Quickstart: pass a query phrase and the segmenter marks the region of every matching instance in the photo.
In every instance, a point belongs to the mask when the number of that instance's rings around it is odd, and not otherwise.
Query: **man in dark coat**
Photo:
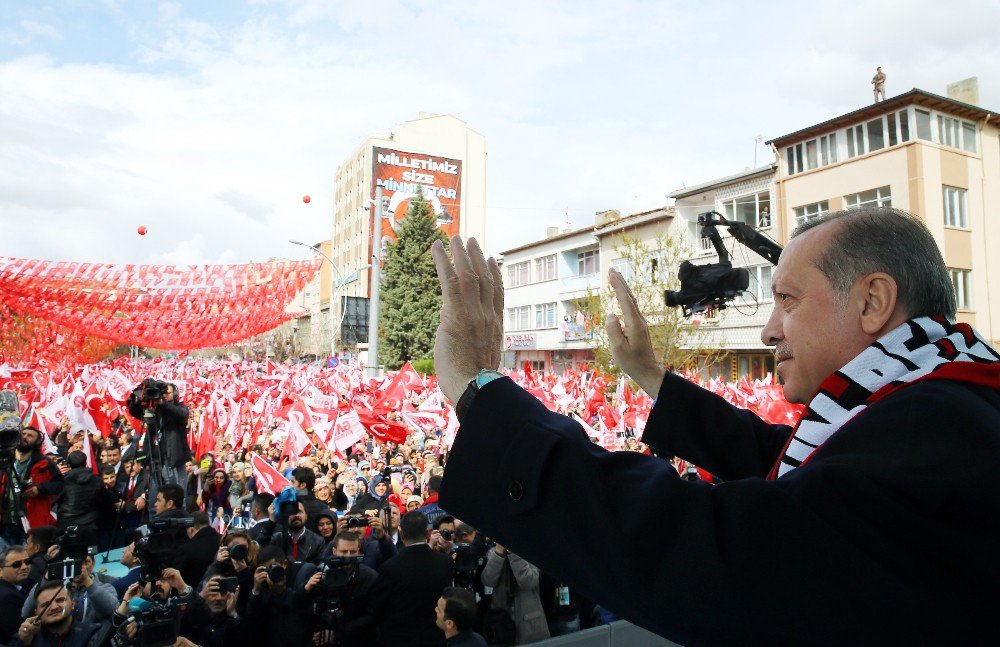
[[[25,585],[30,575],[30,559],[27,549],[22,546],[11,546],[0,551],[0,642],[5,643],[17,630],[20,623],[21,608],[27,596]]]
[[[400,532],[405,546],[397,555],[383,564],[370,596],[377,629],[377,644],[389,646],[443,645],[444,637],[435,624],[437,602],[445,588],[452,583],[452,562],[449,556],[433,551],[427,544],[429,536],[426,517],[417,510],[402,516]]]
[[[103,484],[100,477],[87,467],[85,453],[75,450],[68,455],[67,460],[70,470],[64,477],[64,489],[58,501],[58,517],[57,526],[61,531],[72,525],[77,525],[86,545],[94,545],[96,541],[96,526],[102,508],[109,503],[105,498]]]
[[[210,525],[210,521],[207,514],[199,511],[191,514],[194,525],[187,529],[189,540],[175,550],[175,563],[185,582],[200,582],[209,566],[214,561],[219,548],[221,537]]]
[[[189,408],[177,400],[177,390],[174,384],[166,384],[164,397],[152,403],[160,436],[156,440],[164,483],[172,483],[184,486],[187,479],[186,464],[191,454],[187,441]],[[129,412],[134,417],[141,420],[144,414],[142,403],[142,386],[130,395],[128,403]],[[147,447],[151,441],[150,435],[146,434]]]
[[[314,490],[316,478],[315,473],[310,467],[297,467],[292,472],[291,484],[296,490],[297,500],[304,506],[307,516],[306,527],[313,532],[317,532],[318,515],[330,512],[330,507],[315,497]]]
[[[434,360],[442,390],[456,405],[461,426],[448,461],[440,502],[451,512],[626,619],[682,643],[973,643],[992,633],[1000,557],[995,549],[1000,523],[993,511],[1000,508],[1000,356],[968,325],[955,323],[955,292],[935,240],[921,220],[893,209],[869,208],[829,214],[798,227],[772,275],[775,306],[761,339],[776,348],[777,372],[789,400],[808,405],[796,429],[769,423],[660,368],[653,354],[646,325],[622,276],[610,273],[624,315],[608,317],[608,330],[614,360],[656,400],[642,439],[645,443],[704,467],[723,480],[718,485],[681,480],[665,461],[631,452],[607,452],[590,442],[578,423],[552,412],[508,379],[487,370],[498,365],[503,309],[500,270],[470,241],[471,258],[460,239],[452,239],[453,268],[439,242],[432,248],[445,294]]]

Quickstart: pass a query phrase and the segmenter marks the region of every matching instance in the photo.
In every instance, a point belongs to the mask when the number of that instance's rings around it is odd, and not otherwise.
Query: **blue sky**
[[[594,211],[615,208],[627,213],[665,205],[664,193],[738,171],[753,164],[756,134],[770,139],[870,103],[870,80],[876,64],[884,66],[890,96],[916,87],[943,94],[948,82],[978,75],[982,106],[1000,111],[1000,2],[860,2],[836,0],[808,8],[794,2],[547,2],[262,0],[153,3],[124,1],[0,2],[0,223],[4,228],[0,254],[64,260],[177,263],[243,262],[277,256],[300,258],[306,253],[283,242],[289,238],[319,240],[329,236],[334,170],[367,135],[383,135],[421,111],[455,114],[486,136],[488,153],[487,249],[492,253],[544,236],[545,226],[564,223],[566,211],[574,227],[592,222]],[[770,159],[770,152],[759,147],[758,164]],[[137,226],[149,226],[149,236],[137,237]]]

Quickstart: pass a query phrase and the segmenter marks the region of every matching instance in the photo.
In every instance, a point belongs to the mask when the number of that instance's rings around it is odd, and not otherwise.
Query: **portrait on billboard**
[[[379,239],[382,247],[395,239],[399,221],[404,218],[410,207],[410,200],[416,196],[419,187],[436,217],[437,226],[449,237],[459,235],[462,161],[431,155],[374,147],[373,152],[373,178],[372,187],[374,200],[376,187],[382,187],[382,198],[380,206],[382,227]]]

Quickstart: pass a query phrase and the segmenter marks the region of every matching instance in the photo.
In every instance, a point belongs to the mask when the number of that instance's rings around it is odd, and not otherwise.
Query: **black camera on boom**
[[[719,263],[696,265],[688,261],[681,262],[678,274],[681,286],[681,291],[664,291],[665,304],[670,307],[681,306],[684,316],[708,310],[720,310],[725,308],[749,286],[749,271],[745,268],[734,268],[716,227],[720,225],[727,227],[734,238],[776,266],[782,250],[781,246],[749,225],[741,222],[731,222],[717,212],[713,211],[698,215],[698,222],[701,227],[701,237],[710,239],[719,257]]]

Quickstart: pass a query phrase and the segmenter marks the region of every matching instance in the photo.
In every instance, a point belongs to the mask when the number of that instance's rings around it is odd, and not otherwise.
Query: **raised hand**
[[[436,335],[434,358],[439,383],[444,394],[454,403],[460,398],[468,382],[482,369],[495,369],[499,366],[503,328],[503,285],[498,263],[492,258],[486,260],[477,241],[470,238],[468,248],[458,236],[452,238],[450,245],[452,262],[440,241],[433,244],[432,251],[443,296],[440,323]]]
[[[621,318],[613,314],[609,316],[606,327],[609,338],[612,356],[616,364],[638,384],[651,397],[656,398],[663,380],[665,370],[657,361],[652,348],[647,322],[640,312],[634,295],[622,276],[613,268],[609,273],[609,279],[622,312]]]

